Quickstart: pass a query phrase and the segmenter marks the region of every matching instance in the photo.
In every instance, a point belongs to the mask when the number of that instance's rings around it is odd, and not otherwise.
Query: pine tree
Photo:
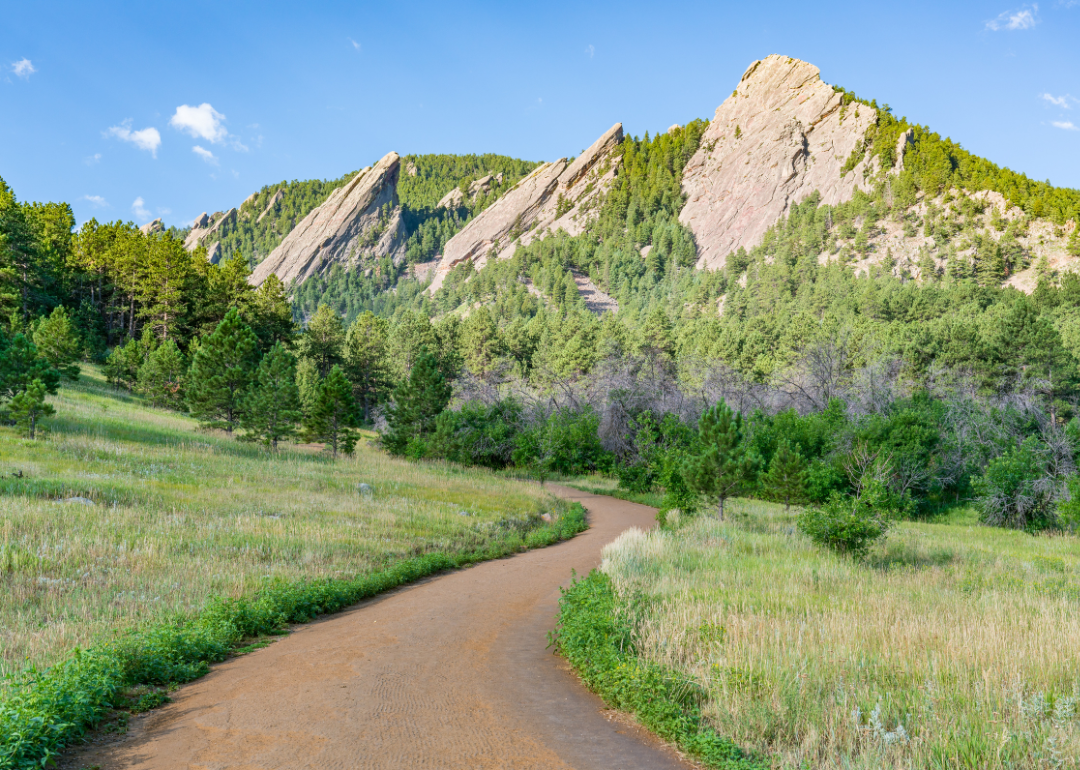
[[[318,400],[321,381],[316,364],[310,359],[300,359],[297,364],[296,371],[296,379],[302,412],[305,417],[313,413]]]
[[[82,347],[79,336],[73,326],[66,310],[62,305],[54,309],[50,316],[41,320],[34,330],[33,338],[39,354],[66,377],[77,381],[79,374],[79,367],[75,364],[82,357]]]
[[[138,370],[137,378],[139,391],[149,397],[155,406],[179,408],[183,402],[183,387],[187,369],[184,357],[174,341],[169,339],[152,351]]]
[[[347,332],[344,346],[345,372],[352,385],[355,398],[362,407],[365,422],[370,419],[371,409],[384,398],[390,387],[390,369],[387,357],[387,341],[389,334],[389,326],[386,320],[378,317],[368,310],[358,316]]]
[[[741,414],[734,413],[723,400],[704,412],[699,421],[699,441],[702,451],[695,457],[688,458],[685,465],[684,476],[691,489],[717,503],[719,520],[724,521],[724,506],[726,499],[739,493],[749,482],[756,468],[756,458],[749,453],[743,441],[743,422]]]
[[[343,349],[346,333],[339,314],[326,305],[320,305],[315,314],[310,320],[299,341],[299,357],[314,361],[321,378],[326,378],[333,366],[343,363]]]
[[[410,442],[434,432],[436,418],[448,405],[452,390],[441,371],[435,357],[425,350],[420,353],[409,375],[394,391],[393,404],[388,414],[388,431],[382,438],[383,445],[393,454],[403,455]]]
[[[292,343],[296,333],[296,326],[293,320],[292,311],[284,284],[275,274],[271,273],[263,283],[250,296],[248,309],[251,327],[260,341],[261,349],[268,350],[275,342]]]
[[[37,348],[27,336],[20,332],[8,338],[0,327],[0,399],[14,397],[27,390],[33,382],[40,381],[43,385],[46,393],[53,394],[57,392],[60,381],[60,372],[51,366],[48,361],[38,355]]]
[[[1080,257],[1080,217],[1074,223],[1073,230],[1067,245],[1067,250],[1070,255]]]
[[[805,495],[806,483],[806,462],[797,448],[793,448],[786,439],[780,439],[777,449],[769,465],[768,470],[762,481],[766,491],[773,499],[783,502],[787,512],[792,502],[800,502]]]
[[[34,379],[26,389],[15,396],[8,405],[8,410],[18,429],[22,434],[31,439],[35,438],[39,423],[41,418],[55,413],[55,409],[45,402],[46,388],[45,384],[40,380]]]
[[[244,399],[241,423],[246,432],[245,439],[257,441],[276,451],[279,442],[293,437],[296,432],[296,424],[301,420],[302,414],[299,389],[297,383],[295,358],[285,349],[281,342],[275,342],[259,363],[251,389]]]
[[[359,437],[354,429],[357,425],[356,405],[353,399],[351,386],[340,367],[335,365],[324,380],[320,383],[318,399],[312,412],[305,425],[305,432],[313,440],[323,442],[326,450],[335,458],[341,453],[351,454]]]
[[[234,307],[229,311],[213,333],[203,341],[194,357],[189,375],[187,401],[192,414],[207,426],[223,428],[231,433],[238,423],[242,409],[242,400],[250,386],[256,362],[258,340]]]
[[[495,368],[502,353],[502,343],[498,329],[487,307],[482,306],[474,311],[465,322],[462,329],[462,345],[466,365],[473,373],[486,380]]]

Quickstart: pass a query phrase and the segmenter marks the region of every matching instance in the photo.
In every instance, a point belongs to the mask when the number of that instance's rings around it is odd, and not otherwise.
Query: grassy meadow
[[[702,709],[706,722],[738,744],[770,757],[774,767],[868,770],[886,768],[1075,768],[1080,758],[1080,542],[1076,537],[1032,535],[980,526],[971,512],[958,512],[942,523],[899,523],[863,563],[819,549],[794,528],[794,515],[768,503],[738,501],[727,523],[705,516],[677,521],[664,531],[630,531],[605,549],[603,569],[611,578],[621,610],[634,629],[638,654],[648,662],[669,667],[699,684],[705,693]]]
[[[411,556],[476,549],[536,523],[536,516],[555,504],[536,487],[477,470],[393,460],[361,443],[354,457],[333,461],[309,447],[286,447],[274,454],[219,433],[201,432],[187,416],[148,407],[140,399],[110,389],[97,370],[85,368],[81,382],[65,385],[53,400],[58,414],[46,422],[47,436],[34,441],[20,439],[11,428],[0,428],[0,675],[52,664],[74,648],[115,637],[132,628],[202,608],[211,597],[251,595],[268,577],[290,580],[358,575]],[[358,494],[360,482],[375,489],[370,500]],[[92,502],[62,502],[78,496]]]

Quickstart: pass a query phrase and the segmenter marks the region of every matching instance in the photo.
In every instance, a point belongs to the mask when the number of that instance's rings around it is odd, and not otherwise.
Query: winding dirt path
[[[652,527],[654,509],[566,488],[554,488],[560,496],[581,502],[589,509],[591,529],[568,542],[429,579],[369,600],[347,611],[304,626],[267,648],[216,666],[210,674],[176,692],[173,703],[133,722],[123,741],[78,751],[65,766],[165,770],[251,770],[267,768],[391,768],[583,770],[685,769],[691,767],[644,731],[607,710],[546,646],[562,585],[568,583],[572,569],[583,575],[599,563],[601,548],[628,527]]]

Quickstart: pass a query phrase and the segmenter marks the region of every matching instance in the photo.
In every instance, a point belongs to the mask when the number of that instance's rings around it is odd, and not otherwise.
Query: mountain
[[[259,286],[272,272],[287,285],[297,284],[322,271],[333,262],[355,264],[367,258],[388,256],[399,259],[404,255],[405,241],[396,187],[400,166],[400,157],[392,151],[374,165],[359,172],[345,186],[335,189],[324,203],[312,210],[254,270],[249,281]]]
[[[818,68],[796,59],[774,55],[750,65],[734,91],[717,109],[700,146],[684,170],[682,189],[688,199],[678,218],[692,230],[698,249],[698,268],[721,268],[727,255],[733,251],[758,245],[766,230],[789,211],[790,207],[818,191],[822,204],[835,205],[850,200],[855,190],[870,191],[874,169],[866,157],[850,168],[844,166],[850,154],[865,141],[867,130],[878,121],[877,110],[862,104],[848,110],[842,94],[820,80]]]

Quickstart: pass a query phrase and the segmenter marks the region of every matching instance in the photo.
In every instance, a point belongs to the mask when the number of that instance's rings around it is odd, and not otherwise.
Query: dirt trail
[[[572,569],[583,575],[599,563],[601,548],[629,526],[646,528],[653,524],[653,508],[557,487],[559,495],[582,502],[589,510],[591,529],[570,541],[423,581],[369,600],[346,612],[303,626],[269,647],[215,667],[209,675],[177,691],[173,703],[132,723],[127,737],[118,743],[81,750],[63,764],[72,767],[232,770],[323,768],[555,769],[618,770],[689,768],[669,749],[626,720],[614,718],[546,646],[557,608],[558,586],[567,584]]]

